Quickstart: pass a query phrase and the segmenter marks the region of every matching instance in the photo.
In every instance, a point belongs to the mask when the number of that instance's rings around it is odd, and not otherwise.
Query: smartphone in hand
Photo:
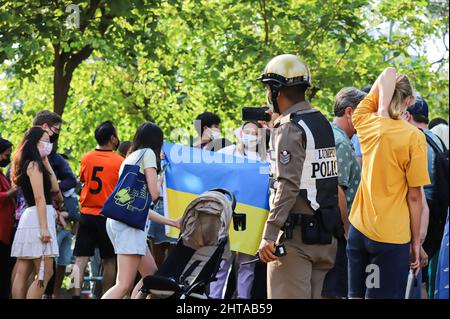
[[[242,120],[245,121],[260,121],[269,122],[271,119],[271,115],[266,112],[270,109],[267,107],[244,107],[242,110]]]
[[[160,172],[159,173],[160,176],[164,175],[165,171],[169,165],[168,161],[167,163],[164,164]]]

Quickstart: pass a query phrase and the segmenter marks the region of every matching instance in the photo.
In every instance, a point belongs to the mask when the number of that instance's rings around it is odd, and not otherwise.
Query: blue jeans
[[[74,195],[75,196],[64,197],[64,204],[69,214],[69,220],[74,221],[79,221],[80,217],[79,203],[78,198]]]
[[[66,266],[70,264],[71,264],[72,258],[72,249],[71,249],[73,234],[69,231],[64,229],[57,231],[57,239],[59,250],[59,255],[56,259],[56,264],[59,266]]]
[[[385,299],[403,299],[405,296],[409,266],[409,254],[410,244],[394,244],[377,242],[368,238],[350,224],[349,235],[347,246],[348,268],[349,298],[356,298]]]

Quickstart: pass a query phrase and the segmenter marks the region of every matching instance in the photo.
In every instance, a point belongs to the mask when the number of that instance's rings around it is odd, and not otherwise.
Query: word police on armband
[[[311,178],[319,179],[323,179],[338,176],[337,166],[336,149],[334,148],[326,148],[322,149],[309,150],[308,151],[312,156],[311,163],[312,167]]]
[[[182,305],[178,305],[176,311],[177,314],[196,314],[203,315],[203,317],[207,317],[208,315],[213,313],[222,314],[269,314],[273,312],[273,308],[271,304],[256,304],[248,303],[250,304],[240,303],[222,303],[219,305],[214,304],[210,305],[191,305],[184,303]]]

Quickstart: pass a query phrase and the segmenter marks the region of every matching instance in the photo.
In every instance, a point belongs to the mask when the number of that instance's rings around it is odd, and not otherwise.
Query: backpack
[[[428,203],[430,213],[429,216],[429,224],[426,238],[423,244],[423,248],[430,258],[436,254],[439,251],[445,225],[447,212],[449,207],[449,152],[442,141],[439,139],[442,145],[443,152],[431,137],[425,134],[427,142],[433,150],[435,154],[434,165],[434,174],[433,197]]]

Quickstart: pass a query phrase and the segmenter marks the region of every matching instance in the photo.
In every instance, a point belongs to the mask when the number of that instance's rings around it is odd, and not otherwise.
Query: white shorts
[[[145,231],[131,227],[119,221],[108,218],[106,224],[106,229],[109,237],[113,245],[116,254],[127,255],[146,255],[147,247],[147,236],[149,224],[149,220],[147,220]]]
[[[51,236],[51,242],[44,244],[40,239],[40,228],[38,218],[38,214],[36,206],[26,208],[20,219],[14,238],[11,251],[11,256],[14,257],[26,259],[36,259],[43,256],[50,257],[57,257],[59,253],[56,231],[56,212],[52,205],[47,205],[46,208],[48,229]]]

